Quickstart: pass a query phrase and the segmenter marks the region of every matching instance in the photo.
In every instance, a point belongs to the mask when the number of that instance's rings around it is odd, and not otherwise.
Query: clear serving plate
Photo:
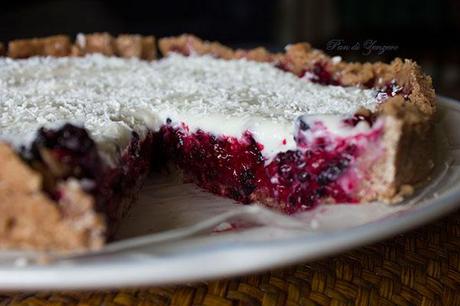
[[[361,205],[330,205],[320,206],[310,211],[292,216],[282,215],[257,205],[244,206],[204,192],[190,184],[181,184],[173,177],[151,177],[141,192],[139,200],[123,223],[116,240],[98,252],[76,255],[58,256],[8,251],[0,252],[0,290],[51,289],[93,289],[147,285],[161,285],[227,277],[270,269],[332,255],[398,234],[452,212],[460,205],[460,114],[460,102],[448,98],[438,97],[439,117],[436,130],[437,136],[438,162],[431,179],[404,203],[390,206],[382,203],[369,203]]]

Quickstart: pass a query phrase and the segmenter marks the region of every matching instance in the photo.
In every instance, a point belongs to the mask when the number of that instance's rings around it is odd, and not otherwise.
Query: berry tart
[[[164,58],[156,60],[155,38],[136,35],[113,36],[104,33],[77,36],[74,42],[65,36],[13,41],[0,49],[6,56],[0,59],[0,141],[0,247],[68,251],[100,248],[112,235],[129,208],[149,171],[167,163],[181,170],[186,181],[192,181],[205,190],[244,203],[257,202],[290,214],[328,203],[357,203],[377,200],[394,203],[411,193],[414,185],[426,179],[433,166],[433,118],[436,110],[435,95],[430,80],[413,61],[396,59],[391,63],[347,63],[336,57],[332,58],[305,43],[287,46],[285,53],[271,53],[264,49],[234,50],[215,42],[203,41],[191,35],[159,39],[159,48]]]

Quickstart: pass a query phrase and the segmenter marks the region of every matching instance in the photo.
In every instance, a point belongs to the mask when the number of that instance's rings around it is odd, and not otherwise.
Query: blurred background
[[[191,1],[179,0],[157,1],[143,1],[133,0],[120,2],[96,0],[62,1],[24,1],[0,1],[0,41],[7,41],[16,38],[28,38],[62,33],[73,35],[82,32],[106,31],[113,34],[126,33],[152,34],[158,37],[181,34],[185,32],[195,34],[207,40],[216,40],[234,47],[251,47],[262,45],[274,50],[281,50],[283,46],[291,42],[306,41],[332,55],[339,55],[348,60],[374,61],[379,60],[388,61],[397,56],[415,59],[433,78],[437,93],[460,99],[460,1],[449,0],[437,1],[389,1],[379,0],[375,1],[357,0],[344,1],[334,0],[237,0],[225,1],[211,0]]]

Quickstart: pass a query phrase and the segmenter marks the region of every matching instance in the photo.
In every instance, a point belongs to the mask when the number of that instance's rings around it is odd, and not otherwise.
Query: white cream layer
[[[104,152],[110,158],[117,157],[116,152],[127,144],[132,130],[142,133],[147,129],[157,130],[169,117],[174,124],[185,122],[192,132],[198,128],[214,134],[239,137],[248,129],[254,136],[256,141],[264,145],[263,155],[268,158],[278,152],[294,148],[295,144],[293,137],[296,118],[302,115],[333,114],[351,114],[362,106],[372,109],[378,104],[374,91],[348,87],[318,85],[282,71],[269,64],[252,62],[244,60],[220,60],[208,56],[188,57],[175,54],[155,62],[90,55],[83,58],[33,58],[22,60],[0,59],[0,137],[17,145],[28,145],[40,126],[55,127],[66,121],[85,126]]]

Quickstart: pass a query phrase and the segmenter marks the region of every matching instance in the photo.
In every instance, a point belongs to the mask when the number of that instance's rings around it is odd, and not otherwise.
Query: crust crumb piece
[[[152,60],[156,59],[157,55],[156,48],[156,41],[154,36],[145,36],[143,37],[142,38],[142,51],[141,58],[145,60]]]
[[[42,38],[26,39],[14,40],[9,42],[8,47],[7,56],[13,58],[25,58],[33,56],[51,56],[60,57],[69,55],[71,47],[71,45],[69,37],[64,35],[58,35]]]
[[[333,68],[340,76],[340,81],[343,85],[347,86],[358,85],[366,85],[372,82],[372,84],[375,77],[373,69],[373,65],[369,63],[349,63],[341,62],[337,64]]]
[[[414,187],[411,185],[405,184],[400,187],[399,193],[398,195],[402,198],[406,198],[408,196],[413,194],[414,192]]]
[[[299,43],[295,44],[286,46],[286,51],[282,60],[281,59],[281,64],[283,68],[299,76],[304,71],[313,69],[314,65],[317,63],[321,63],[325,65],[328,70],[330,65],[329,66],[328,57],[322,51],[312,48],[310,44],[306,43]]]
[[[207,54],[220,58],[226,59],[230,59],[234,58],[235,53],[232,49],[225,46],[221,44],[216,42],[212,42],[204,41],[200,39],[195,36],[188,34],[184,34],[177,37],[169,37],[160,39],[159,44],[159,48],[163,55],[166,55],[171,52],[176,52],[185,55],[189,55],[196,54],[200,55]]]
[[[116,55],[121,57],[130,58],[134,57],[143,59],[148,60],[152,60],[156,58],[155,45],[155,40],[153,36],[142,37],[141,35],[134,35],[124,34],[117,37],[114,42]]]
[[[235,58],[244,58],[252,61],[263,62],[275,62],[279,61],[282,55],[277,53],[275,54],[271,53],[266,49],[262,47],[252,49],[248,50],[237,49],[235,53]]]
[[[123,35],[119,35],[115,40],[115,50],[117,55],[121,57],[130,58],[135,57],[140,58],[142,55],[142,39],[140,35],[129,35],[125,34]]]
[[[101,33],[85,34],[79,33],[76,38],[76,41],[72,49],[72,55],[77,56],[81,56],[86,54],[95,53],[100,53],[104,55],[111,56],[115,54],[113,37],[107,33]]]

